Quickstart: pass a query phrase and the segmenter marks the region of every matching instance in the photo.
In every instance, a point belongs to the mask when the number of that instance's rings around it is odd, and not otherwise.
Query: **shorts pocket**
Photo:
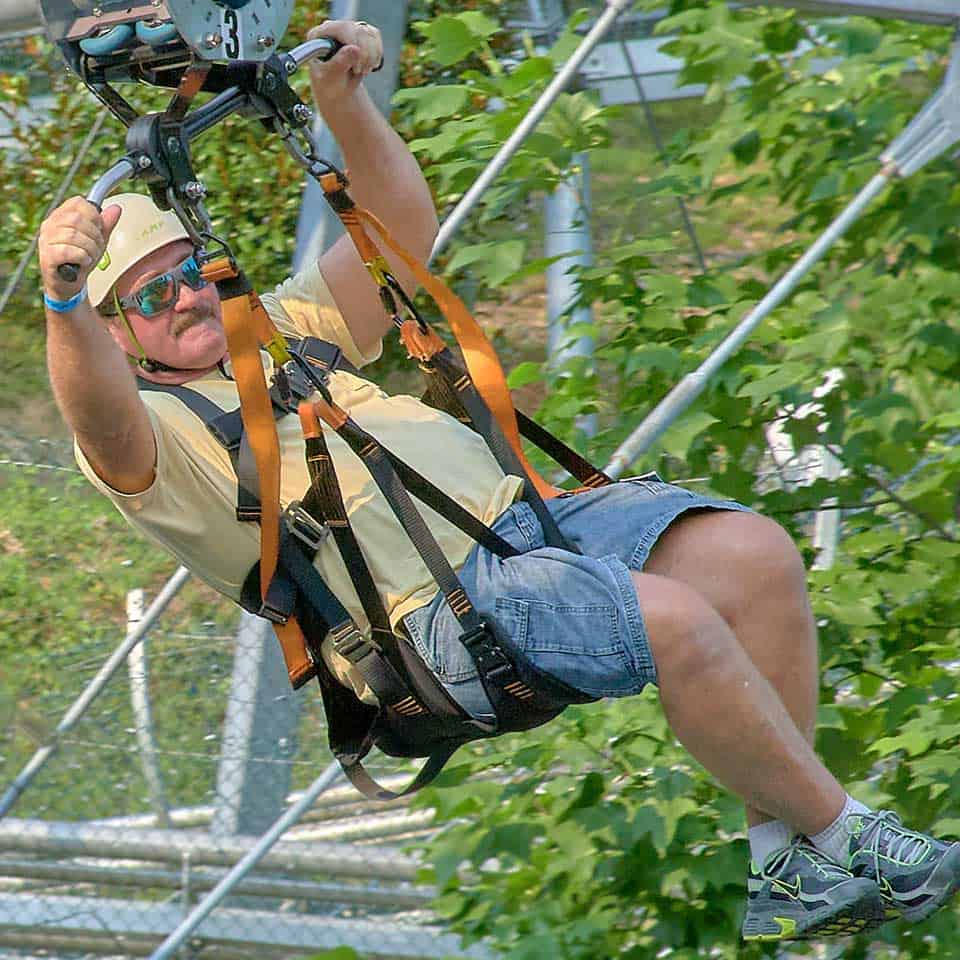
[[[496,599],[496,618],[499,626],[537,668],[582,692],[595,697],[616,697],[630,695],[642,687],[635,675],[625,649],[616,608],[612,605],[557,605],[537,600],[501,597]]]

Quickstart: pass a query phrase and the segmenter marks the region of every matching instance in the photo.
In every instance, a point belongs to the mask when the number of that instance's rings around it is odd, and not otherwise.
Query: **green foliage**
[[[742,500],[781,520],[812,560],[811,517],[817,509],[842,509],[843,538],[834,566],[809,574],[823,650],[820,750],[830,768],[866,803],[892,806],[918,827],[960,833],[952,797],[960,783],[960,713],[954,693],[960,622],[956,509],[960,462],[955,406],[960,288],[956,275],[960,200],[951,163],[943,159],[887,190],[717,376],[696,404],[637,465],[677,480],[708,476],[711,490]],[[949,31],[859,18],[813,23],[788,10],[734,9],[722,2],[677,0],[659,29],[685,64],[682,81],[707,85],[704,121],[674,130],[659,164],[651,165],[615,214],[602,210],[596,267],[578,271],[581,300],[594,306],[595,357],[552,371],[536,357],[512,371],[514,388],[547,380],[540,419],[574,438],[576,417],[598,413],[601,431],[584,445],[600,464],[680,378],[697,367],[878,170],[877,158],[937,86],[946,60]],[[652,698],[572,710],[544,731],[474,746],[423,799],[448,826],[429,849],[441,914],[470,939],[486,938],[510,956],[559,958],[759,956],[772,948],[737,946],[746,857],[741,811],[676,744]],[[456,202],[548,83],[560,53],[515,43],[507,51],[466,19],[449,15],[424,26],[423,69],[451,89],[406,90],[397,103],[441,206]],[[562,98],[488,193],[475,223],[445,264],[456,280],[470,279],[490,299],[543,263],[531,234],[531,201],[569,174],[580,150],[601,168],[619,114],[582,92]],[[957,913],[947,912],[914,929],[889,925],[872,937],[885,956],[946,956],[957,938]],[[828,443],[841,465],[840,477],[806,482],[756,479],[777,473],[768,428],[776,422],[797,451]],[[675,224],[643,216],[650,203],[687,201],[707,243],[708,271],[700,272]],[[865,956],[866,945],[853,941],[843,955]]]

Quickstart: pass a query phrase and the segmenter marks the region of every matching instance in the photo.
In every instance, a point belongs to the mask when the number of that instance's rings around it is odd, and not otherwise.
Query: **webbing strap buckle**
[[[300,501],[292,501],[283,513],[289,532],[299,540],[315,554],[324,540],[330,533],[329,526],[320,523],[303,507]]]
[[[482,620],[476,627],[472,628],[461,635],[460,641],[470,653],[479,671],[484,678],[496,678],[504,674],[514,674],[513,664],[498,644],[487,623]]]
[[[278,374],[282,373],[287,385],[288,391],[291,397],[289,405],[294,408],[297,403],[311,396],[314,391],[313,385],[308,382],[306,376],[295,360],[291,360],[278,370]]]
[[[330,630],[331,645],[335,651],[352,663],[356,664],[378,648],[361,633],[352,620],[349,620]]]
[[[257,612],[257,615],[267,620],[272,623],[281,625],[286,624],[289,620],[289,614],[279,609],[264,601]]]

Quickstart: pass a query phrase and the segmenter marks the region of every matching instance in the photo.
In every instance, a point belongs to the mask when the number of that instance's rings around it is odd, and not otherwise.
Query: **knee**
[[[774,604],[788,610],[796,606],[805,609],[807,604],[806,572],[801,554],[789,534],[775,521],[757,514],[736,514],[721,552],[723,564],[735,580],[735,589],[726,592],[727,603],[720,613],[731,623],[759,606]]]

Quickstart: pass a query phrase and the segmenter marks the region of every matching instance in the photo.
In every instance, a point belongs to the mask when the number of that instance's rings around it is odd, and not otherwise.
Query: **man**
[[[428,524],[481,615],[491,619],[538,668],[590,696],[627,696],[656,681],[671,728],[695,757],[746,803],[751,853],[744,938],[773,940],[857,931],[892,915],[918,921],[945,904],[960,885],[960,848],[906,829],[892,813],[872,811],[846,794],[812,750],[818,690],[816,634],[799,553],[778,525],[733,503],[704,498],[649,477],[549,501],[551,513],[580,554],[545,546],[542,528],[520,495],[520,478],[505,475],[480,438],[455,420],[409,397],[388,397],[368,381],[340,369],[328,378],[332,398],[364,428],[521,551],[507,561],[488,552],[434,512],[423,509]],[[236,477],[230,459],[181,400],[165,392],[139,392],[131,368],[147,384],[186,385],[226,410],[237,407],[217,290],[200,278],[182,227],[143,198],[127,195],[97,211],[80,197],[67,201],[42,225],[39,250],[47,311],[49,371],[57,401],[76,438],[78,460],[89,478],[133,524],[234,601],[258,555],[258,528],[234,519]],[[342,146],[356,200],[376,213],[409,251],[426,259],[438,227],[429,192],[409,152],[373,107],[360,81],[381,60],[380,34],[366,23],[328,22],[310,32],[345,43],[335,59],[310,67],[316,104]],[[327,439],[350,519],[394,628],[401,623],[418,653],[463,709],[481,719],[491,710],[450,608],[362,464],[333,431]],[[342,239],[309,268],[262,299],[281,332],[332,341],[356,367],[374,360],[390,324],[350,240]],[[282,453],[281,502],[300,498],[309,484],[296,416],[277,421]],[[313,565],[360,625],[368,623],[334,543],[322,541]],[[338,679],[368,703],[374,697],[354,668],[324,644],[323,658]],[[56,271],[66,261],[80,264],[80,276],[69,284]],[[390,261],[400,282],[411,289],[410,275]]]

